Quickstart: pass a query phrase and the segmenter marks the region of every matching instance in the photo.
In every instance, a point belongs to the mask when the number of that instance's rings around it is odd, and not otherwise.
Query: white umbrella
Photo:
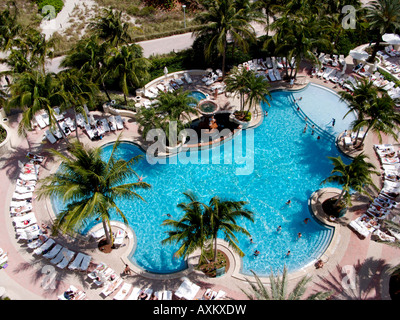
[[[164,69],[164,73],[165,77],[167,77],[168,71],[167,67],[165,65]]]
[[[396,45],[400,44],[400,36],[396,34],[391,33],[387,33],[382,36],[382,40],[388,43],[389,44]]]
[[[359,50],[351,50],[349,53],[350,56],[357,60],[361,60],[365,61],[369,56],[369,54],[367,52]]]
[[[95,125],[96,122],[94,118],[93,114],[90,114],[89,119],[91,125]]]

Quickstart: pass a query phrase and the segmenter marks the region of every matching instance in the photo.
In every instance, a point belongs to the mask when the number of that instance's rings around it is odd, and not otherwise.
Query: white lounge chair
[[[117,277],[112,281],[107,283],[107,284],[103,290],[99,293],[106,297],[108,296],[116,290],[123,282],[123,281],[119,276],[115,276]]]
[[[37,224],[37,220],[35,214],[32,212],[29,213],[22,216],[18,216],[12,219],[14,223],[16,228],[22,228],[20,229],[26,228],[35,224]]]
[[[45,133],[45,136],[50,143],[53,144],[56,142],[57,142],[57,140],[52,133],[51,133],[49,129],[47,129]]]
[[[46,113],[42,113],[41,116],[47,127],[48,126],[50,125],[50,119],[48,114]]]
[[[120,229],[119,229],[116,234],[114,241],[114,245],[116,246],[120,246],[123,242],[125,235],[125,231]]]
[[[219,290],[215,298],[215,300],[219,300],[225,297],[226,294],[227,293],[222,290]]]
[[[88,268],[92,259],[92,257],[88,255],[84,255],[84,257],[79,267],[78,266],[78,270],[82,271],[86,271]]]
[[[34,241],[29,242],[27,245],[27,247],[33,250],[36,249],[41,246],[47,241],[48,237],[44,235],[42,240],[42,238],[40,238]]]
[[[46,127],[46,124],[42,116],[40,115],[35,115],[35,119],[40,128],[42,129]]]
[[[68,248],[63,247],[65,248],[63,248],[57,253],[55,257],[50,260],[50,263],[54,264],[58,264],[59,263],[63,260],[64,256],[65,255],[69,252]]]
[[[113,131],[117,130],[117,124],[114,116],[110,116],[108,119],[110,129]]]
[[[273,65],[270,57],[267,57],[266,60],[266,65],[268,69],[272,69],[273,67]]]
[[[34,191],[35,187],[29,186],[20,186],[18,185],[15,187],[15,191],[18,193],[22,194],[32,192]]]
[[[57,107],[53,109],[54,113],[54,115],[57,121],[63,120],[64,118],[64,116],[65,112],[61,113],[60,114],[60,110],[59,107]]]
[[[22,194],[15,192],[14,191],[12,198],[15,199],[20,200],[24,200],[31,199],[33,197],[33,193],[31,192],[24,193]]]
[[[274,74],[276,78],[278,81],[282,80],[280,73],[277,69],[274,69]]]
[[[178,289],[175,293],[176,296],[180,298],[183,298],[187,300],[193,300],[196,295],[200,289],[200,286],[197,285],[191,282],[189,279],[185,278],[184,279],[184,280]]]
[[[187,83],[190,84],[193,82],[190,76],[186,71],[184,74],[184,77]]]
[[[120,115],[119,115],[115,116],[115,117],[117,128],[118,130],[122,130],[124,127],[123,121]]]
[[[18,177],[20,179],[26,181],[37,181],[37,177],[38,178],[36,173],[34,173],[26,174],[21,172]]]
[[[43,253],[43,257],[48,258],[46,259],[51,259],[55,257],[61,250],[64,247],[60,244],[56,244],[50,251],[44,254]]]
[[[134,287],[132,290],[131,294],[128,296],[126,300],[137,300],[141,291],[142,290],[138,287]]]
[[[110,131],[110,127],[108,123],[107,119],[103,118],[99,121],[101,121],[103,129],[105,132],[109,132]]]
[[[76,129],[74,121],[69,117],[65,119],[64,122],[68,127],[71,131],[75,131]]]
[[[162,300],[172,300],[172,291],[166,290],[163,291]]]
[[[12,207],[10,208],[10,212],[12,216],[20,216],[20,215],[28,212],[31,211],[33,207],[31,203],[27,203],[27,204],[17,207]]]
[[[271,82],[272,80],[272,82],[276,81],[276,78],[272,69],[268,69],[268,75],[270,79]]]
[[[132,284],[126,283],[124,283],[118,292],[114,297],[113,299],[116,300],[124,300],[131,289],[132,288]]]
[[[57,267],[61,269],[64,269],[72,259],[74,256],[75,254],[76,253],[70,250],[66,250],[68,251],[65,253],[63,258],[62,261],[57,264]]]
[[[76,121],[78,126],[82,128],[84,128],[84,126],[86,122],[84,117],[81,113],[77,113],[76,116]]]
[[[327,68],[327,69],[324,73],[322,77],[327,80],[328,80],[329,77],[334,70],[335,69],[329,68]]]
[[[91,128],[90,125],[89,125],[85,123],[84,128],[85,126],[85,130],[91,140],[93,140],[95,136],[94,132]]]

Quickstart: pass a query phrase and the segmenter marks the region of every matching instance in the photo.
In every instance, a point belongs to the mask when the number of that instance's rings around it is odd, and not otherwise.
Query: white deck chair
[[[78,269],[81,264],[83,260],[85,255],[83,253],[79,252],[75,257],[75,258],[70,264],[67,269],[74,270]]]
[[[103,128],[103,129],[105,132],[109,132],[110,131],[110,127],[107,120],[104,118],[100,120],[102,124]]]
[[[110,116],[108,119],[110,129],[113,131],[117,130],[117,126],[116,121],[114,116]]]
[[[50,119],[48,114],[46,113],[42,113],[41,116],[47,127],[48,126],[50,125]]]
[[[76,129],[74,121],[69,117],[65,119],[64,122],[69,128],[71,131],[75,131]]]
[[[124,127],[123,121],[120,115],[119,115],[115,116],[115,117],[117,128],[118,130],[122,130]]]
[[[21,194],[25,193],[32,192],[34,191],[35,187],[29,186],[21,186],[17,185],[15,188],[15,190],[16,192]]]
[[[276,78],[278,81],[282,80],[280,73],[276,68],[274,71],[274,74]]]
[[[37,225],[33,225],[34,229],[30,229],[30,227],[25,229],[17,229],[16,231],[17,238],[20,240],[33,240],[37,238],[41,235],[43,234],[39,226]]]
[[[89,255],[84,255],[84,257],[79,267],[78,266],[78,270],[82,271],[86,271],[88,268],[92,259],[93,258]]]
[[[46,124],[42,116],[43,115],[37,115],[36,114],[35,119],[40,128],[42,129],[46,127]]]
[[[29,227],[35,224],[37,224],[37,220],[35,214],[32,212],[21,216],[16,217],[13,219],[14,225],[15,223],[15,228],[19,228],[21,229]]]
[[[328,80],[329,76],[331,75],[334,70],[335,69],[329,68],[327,68],[327,69],[324,73],[322,77],[327,80]]]
[[[18,207],[11,207],[10,209],[10,213],[14,216],[18,216],[22,214],[26,213],[32,210],[33,207],[31,203],[26,203],[28,204]]]
[[[117,233],[114,240],[114,245],[116,246],[120,246],[123,242],[125,236],[125,232],[126,231],[118,229]]]
[[[139,295],[141,291],[142,290],[138,287],[134,287],[132,290],[131,294],[128,296],[126,300],[137,300]]]
[[[49,129],[47,129],[45,133],[45,136],[50,143],[53,144],[56,142],[57,142],[57,140],[52,133],[51,133]]]
[[[61,269],[63,269],[67,266],[74,256],[75,254],[76,253],[70,250],[66,250],[68,251],[65,253],[63,258],[62,261],[57,264],[57,267]]]
[[[39,255],[41,254],[55,244],[55,241],[52,239],[50,238],[46,241],[39,247],[34,250],[33,253]]]
[[[18,200],[24,200],[31,199],[33,197],[33,193],[31,192],[24,193],[22,194],[15,192],[14,191],[12,198]]]
[[[76,116],[76,121],[78,126],[82,128],[84,128],[84,126],[86,122],[84,117],[81,113],[77,113]]]
[[[89,125],[85,123],[84,128],[85,126],[85,130],[91,140],[95,137],[94,132],[91,128],[90,125]]]
[[[111,282],[109,282],[107,286],[102,290],[100,294],[104,295],[106,297],[108,296],[116,290],[123,282],[123,280],[119,277],[117,276],[115,280]]]
[[[193,82],[190,76],[186,71],[184,74],[184,77],[187,83],[190,84]]]
[[[64,256],[65,255],[66,255],[69,250],[68,249],[68,248],[63,247],[56,255],[55,257],[50,260],[50,263],[54,264],[58,264],[59,263],[63,260]]]
[[[48,259],[52,259],[60,252],[63,247],[61,244],[56,244],[50,251],[44,254],[43,253],[43,257],[47,258]]]
[[[272,69],[273,67],[273,65],[270,57],[267,57],[266,60],[266,65],[268,69]]]
[[[272,82],[276,81],[276,78],[272,69],[268,69],[268,75],[270,79],[271,82],[272,80]]]
[[[59,107],[57,107],[52,110],[54,110],[54,114],[57,121],[63,120],[64,118],[65,111],[64,113],[60,113],[60,111]]]
[[[39,247],[44,244],[47,240],[48,239],[45,235],[43,240],[41,239],[40,238],[34,241],[29,242],[27,245],[28,248],[33,250]]]
[[[114,297],[113,299],[116,300],[124,300],[128,294],[132,287],[132,284],[126,283],[124,282],[122,286],[118,292]]]
[[[163,291],[162,300],[172,300],[172,291],[165,290]]]

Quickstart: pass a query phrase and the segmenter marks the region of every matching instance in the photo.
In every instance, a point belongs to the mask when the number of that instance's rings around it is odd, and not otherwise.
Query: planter
[[[233,114],[232,113],[229,117],[229,119],[230,121],[235,123],[239,125],[241,125],[242,129],[247,129],[249,127],[250,123],[251,122],[246,121],[242,121],[236,118],[237,117]]]
[[[335,208],[333,204],[338,200],[333,197],[326,200],[322,203],[322,207],[324,211],[328,216],[336,218],[340,218],[344,216],[346,213],[348,208],[346,206]]]

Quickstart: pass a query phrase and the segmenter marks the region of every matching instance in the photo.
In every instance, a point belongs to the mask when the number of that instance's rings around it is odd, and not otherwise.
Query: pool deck
[[[50,147],[65,151],[66,145],[62,140],[53,145],[41,140],[46,129],[30,131],[26,139],[15,134],[20,117],[19,113],[11,116],[6,124],[10,128],[12,149],[8,154],[1,156],[0,178],[3,182],[0,187],[1,196],[0,203],[0,247],[8,253],[8,267],[0,270],[0,285],[6,288],[6,295],[15,300],[26,300],[55,299],[72,284],[86,292],[87,299],[94,300],[102,299],[111,300],[117,291],[105,298],[100,295],[101,290],[88,281],[87,274],[65,270],[51,269],[47,259],[33,255],[22,242],[17,242],[8,209],[19,171],[18,160],[25,161],[27,151],[48,155],[45,150]],[[352,206],[346,216],[332,223],[336,231],[331,245],[323,258],[326,262],[322,269],[317,269],[312,265],[290,275],[290,288],[295,285],[300,276],[306,275],[313,277],[305,295],[322,290],[333,290],[335,298],[348,300],[353,299],[389,299],[388,288],[389,275],[384,271],[389,267],[400,263],[399,249],[367,239],[361,239],[347,227],[347,223],[365,211],[368,200],[360,197],[354,200]],[[179,275],[164,276],[143,274],[140,270],[129,276],[122,275],[126,258],[134,246],[134,237],[124,240],[124,245],[108,254],[99,251],[95,242],[61,237],[56,240],[72,250],[85,252],[93,257],[94,262],[103,262],[115,270],[127,282],[137,286],[151,286],[154,291],[164,289],[175,291],[182,281]],[[221,240],[221,246],[231,259],[231,267],[224,276],[211,279],[196,271],[182,273],[202,288],[195,298],[201,297],[207,287],[217,291],[221,289],[227,293],[227,299],[247,299],[241,289],[248,290],[249,286],[240,274],[240,262],[232,251]],[[122,140],[143,144],[137,125],[133,119],[127,119],[124,130],[114,133],[108,133],[101,141],[90,141],[82,130],[78,129],[80,140],[87,146],[99,146],[115,140],[118,134],[122,131]],[[34,211],[39,223],[43,222],[50,224],[53,216],[47,200],[33,201]],[[365,142],[364,151],[379,169],[379,162],[372,148],[373,144],[379,143],[375,135],[369,134]],[[49,157],[40,171],[40,179],[51,174],[60,164]],[[348,285],[345,270],[355,270],[355,288]],[[308,81],[326,86],[337,91],[332,84],[313,78],[306,77]],[[55,275],[54,288],[44,288],[45,281]],[[316,205],[316,215],[324,219],[320,206]],[[382,143],[395,143],[392,138],[384,136]],[[373,177],[377,184],[382,183],[380,177]],[[94,112],[95,116],[102,117],[102,112]],[[318,193],[317,201],[324,197]],[[268,279],[263,277],[263,282],[268,283]]]

